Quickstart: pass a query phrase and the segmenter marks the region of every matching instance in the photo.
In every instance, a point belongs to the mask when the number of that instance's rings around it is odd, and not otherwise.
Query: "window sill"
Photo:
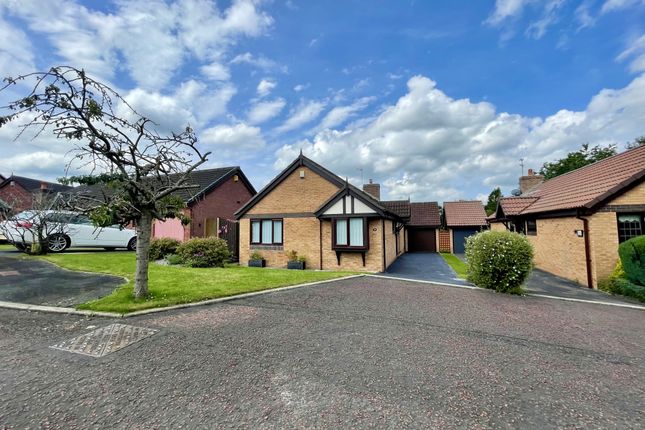
[[[279,251],[283,251],[284,249],[283,245],[269,245],[255,244],[251,244],[250,247],[251,250],[258,250]]]

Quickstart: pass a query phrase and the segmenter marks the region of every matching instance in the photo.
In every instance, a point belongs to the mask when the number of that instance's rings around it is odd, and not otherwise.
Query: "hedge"
[[[160,238],[152,240],[150,246],[149,259],[154,261],[155,260],[159,260],[167,257],[167,256],[175,253],[180,243],[178,240],[169,238]]]
[[[645,236],[639,236],[623,242],[619,246],[618,251],[624,272],[627,279],[633,283],[638,285],[645,286]]]
[[[487,231],[475,235],[468,238],[466,244],[466,255],[468,263],[468,272],[467,279],[480,287],[493,289],[499,292],[514,293],[521,291],[520,287],[527,278],[533,266],[533,249],[527,238],[517,233],[505,232]]]
[[[230,254],[226,241],[218,238],[193,238],[183,243],[177,248],[176,253],[181,259],[184,264],[191,267],[224,267],[225,263],[230,259]]]

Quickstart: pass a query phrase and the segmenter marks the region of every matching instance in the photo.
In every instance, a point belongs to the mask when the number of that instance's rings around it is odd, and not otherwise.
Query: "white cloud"
[[[624,61],[631,58],[631,61],[629,67],[632,72],[645,72],[645,33],[638,38],[632,42],[630,46],[621,53],[617,58],[620,61]]]
[[[324,129],[311,138],[281,147],[276,153],[276,168],[282,168],[293,159],[301,148],[311,157],[342,176],[356,177],[357,169],[362,168],[366,176],[375,178],[384,184],[389,198],[406,198],[411,195],[413,200],[471,198],[488,193],[493,186],[501,185],[506,193],[517,186],[517,178],[520,174],[519,158],[524,158],[526,167],[539,168],[543,162],[554,160],[579,147],[582,143],[601,144],[630,141],[642,133],[642,119],[645,115],[645,75],[640,75],[624,88],[615,90],[605,89],[592,98],[584,111],[562,110],[544,118],[525,116],[497,111],[490,103],[451,98],[436,87],[436,82],[418,75],[408,80],[408,92],[371,121],[340,130]]]
[[[257,92],[260,97],[264,97],[268,95],[277,85],[277,82],[273,80],[267,79],[262,79],[258,85],[257,88]]]
[[[308,88],[311,85],[308,83],[306,84],[299,84],[293,87],[293,90],[296,92],[300,92]]]
[[[30,72],[34,70],[34,57],[33,48],[30,41],[25,33],[5,20],[0,17],[0,40],[2,40],[2,44],[0,44],[0,79],[9,76],[13,77]]]
[[[276,132],[284,132],[296,129],[312,121],[317,118],[325,107],[325,103],[318,101],[301,101],[297,108],[292,110],[290,117],[280,126],[276,128]]]
[[[212,62],[211,64],[205,65],[199,68],[203,75],[212,80],[219,81],[228,81],[231,77],[229,69],[225,66],[217,62]]]
[[[267,121],[277,116],[282,110],[286,104],[286,102],[282,97],[274,100],[255,103],[248,112],[247,117],[249,124],[259,124]]]
[[[564,0],[552,0],[545,3],[543,16],[539,20],[532,22],[526,30],[526,35],[535,39],[539,39],[543,37],[547,29],[558,20],[559,9],[564,5]]]
[[[285,66],[281,65],[274,61],[262,55],[258,56],[255,56],[247,51],[246,53],[240,54],[234,57],[230,62],[232,64],[248,64],[257,68],[261,69],[265,71],[279,71],[283,73],[287,73],[289,69]]]
[[[375,99],[372,97],[363,97],[350,105],[344,106],[337,106],[330,110],[323,119],[317,128],[317,130],[321,130],[336,127],[346,122],[348,119],[364,109],[368,106],[370,102]]]
[[[103,12],[89,9],[73,0],[53,0],[45,2],[34,0],[9,0],[5,12],[26,21],[33,32],[45,35],[55,50],[55,54],[66,64],[79,66],[104,79],[111,79],[118,71],[127,70],[140,87],[150,91],[157,91],[165,87],[189,56],[211,66],[206,68],[205,74],[213,79],[223,80],[226,76],[225,69],[213,65],[239,37],[254,37],[262,34],[272,25],[272,19],[258,9],[252,0],[236,0],[224,11],[218,10],[215,3],[205,0],[177,0],[173,2],[158,0],[119,0],[112,12]]]
[[[241,158],[249,158],[253,156],[264,148],[265,142],[262,136],[260,128],[247,125],[243,123],[239,123],[234,125],[219,125],[205,130],[199,135],[200,142],[204,145],[207,150],[212,150],[214,155],[210,158],[230,157]]]
[[[591,5],[589,1],[585,1],[577,7],[575,11],[575,18],[579,24],[578,31],[595,25],[596,19],[591,13],[590,10]]]
[[[496,26],[500,24],[505,20],[519,16],[527,5],[534,0],[496,0],[495,6],[493,11],[485,22],[491,25]]]
[[[645,4],[645,0],[606,0],[603,5],[601,9],[601,13],[606,13],[615,11],[629,7]]]

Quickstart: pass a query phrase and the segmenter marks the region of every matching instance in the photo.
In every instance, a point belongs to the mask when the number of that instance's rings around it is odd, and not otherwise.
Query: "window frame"
[[[645,235],[645,212],[617,212],[616,217],[617,235],[619,244],[624,242],[634,237],[637,237],[641,235]],[[633,236],[624,240],[621,240],[621,235],[620,216],[634,216],[639,217],[640,221],[640,226],[641,234],[637,236]]]
[[[332,219],[332,249],[335,250],[360,251],[365,251],[369,249],[369,224],[366,217],[338,217]],[[361,219],[363,226],[363,245],[357,246],[351,246],[350,225],[350,219]],[[341,245],[337,244],[337,222],[340,220],[346,222],[347,245]]]
[[[266,219],[259,218],[255,218],[250,220],[249,226],[250,238],[250,245],[277,246],[282,246],[284,242],[284,218],[272,218]],[[265,221],[271,221],[271,225],[270,229],[271,235],[271,243],[266,243],[262,242],[263,232],[263,226]],[[281,222],[282,237],[280,242],[275,242],[275,222]],[[259,241],[254,243],[253,238],[253,223],[255,222],[259,223],[260,228],[259,231]]]
[[[537,236],[538,231],[537,226],[537,219],[533,218],[531,219],[527,219],[525,224],[525,234],[529,236]],[[529,228],[529,223],[532,223],[534,227],[533,229]]]

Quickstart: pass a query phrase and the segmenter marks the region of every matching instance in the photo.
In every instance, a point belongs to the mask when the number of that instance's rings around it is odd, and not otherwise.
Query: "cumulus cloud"
[[[247,119],[250,124],[259,124],[267,121],[277,116],[282,111],[286,104],[286,102],[282,97],[274,100],[258,102],[252,105],[247,114]]]
[[[243,123],[239,123],[234,125],[220,125],[206,129],[199,136],[200,141],[205,148],[212,151],[215,155],[211,158],[234,158],[238,159],[251,157],[264,148],[265,142],[262,136],[260,128],[247,125]]]
[[[320,101],[301,101],[299,105],[291,111],[290,117],[280,126],[276,128],[276,131],[281,133],[296,129],[316,119],[325,107],[325,103]]]
[[[583,111],[561,110],[547,117],[530,117],[497,111],[491,103],[451,98],[438,88],[435,82],[424,76],[415,76],[408,81],[408,91],[393,105],[386,107],[380,115],[357,126],[349,126],[342,130],[324,129],[310,139],[282,146],[276,153],[275,169],[282,168],[296,157],[301,148],[311,157],[339,174],[357,180],[356,173],[360,167],[369,176],[380,180],[385,186],[389,198],[435,199],[439,201],[463,198],[474,198],[488,193],[492,187],[501,186],[506,193],[517,186],[517,179],[520,174],[519,158],[524,158],[526,166],[539,168],[543,162],[554,160],[579,147],[582,143],[603,144],[629,141],[642,133],[641,121],[645,114],[645,75],[640,75],[623,89],[604,89],[594,96]]]
[[[260,97],[264,97],[268,95],[277,85],[277,82],[273,80],[269,79],[262,79],[258,85],[257,88],[257,92]]]
[[[207,76],[220,80],[226,77],[225,69],[212,64],[227,52],[228,48],[240,37],[253,37],[262,34],[272,23],[272,18],[259,10],[252,0],[236,0],[224,11],[218,10],[215,3],[205,0],[177,0],[172,2],[139,0],[122,0],[116,3],[116,8],[110,12],[91,10],[74,0],[53,0],[45,2],[34,0],[9,0],[3,12],[26,21],[32,31],[46,36],[57,56],[67,64],[82,67],[94,74],[109,80],[120,70],[127,70],[140,87],[150,91],[159,90],[165,86],[190,55],[198,61],[210,64],[204,71]]]

